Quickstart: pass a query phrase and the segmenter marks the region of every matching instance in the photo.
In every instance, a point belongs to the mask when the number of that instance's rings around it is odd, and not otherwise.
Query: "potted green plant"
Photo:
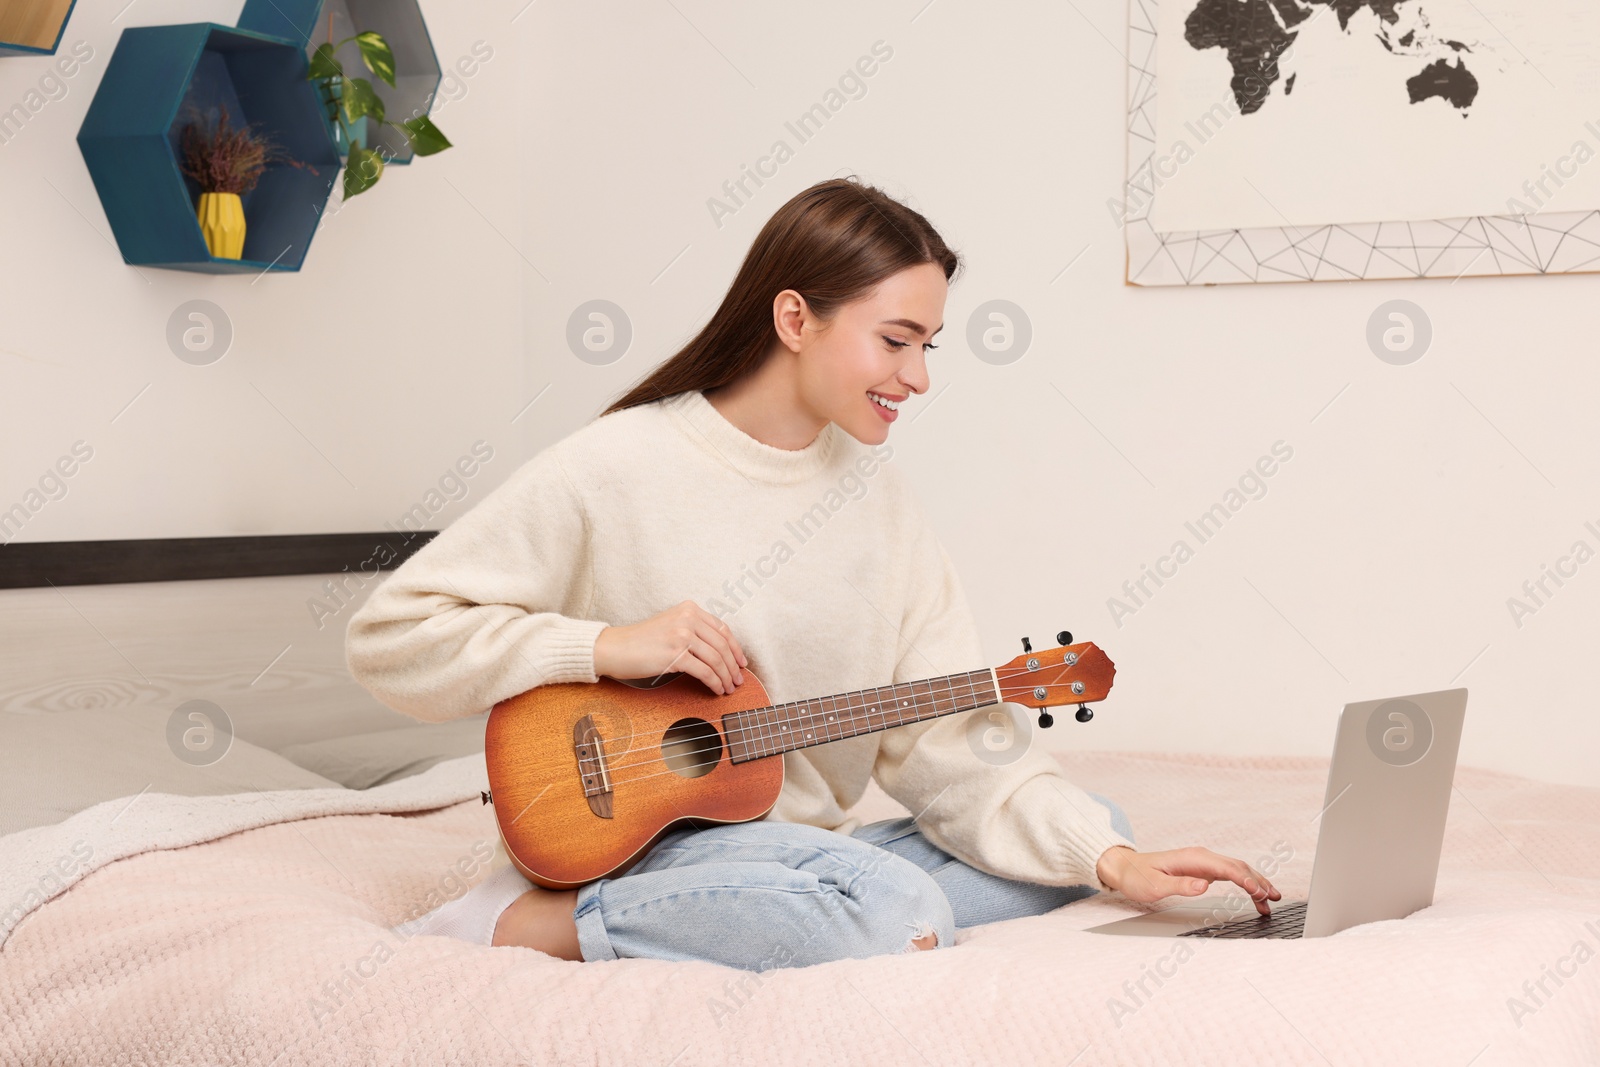
[[[347,157],[342,195],[347,199],[371,188],[381,178],[386,160],[384,152],[367,148],[366,125],[368,121],[400,130],[418,157],[431,155],[453,146],[426,113],[397,123],[388,120],[383,101],[367,78],[348,76],[335,53],[353,40],[367,69],[391,87],[395,87],[395,62],[393,51],[383,36],[375,31],[364,31],[336,43],[332,38],[332,16],[330,12],[328,40],[318,46],[310,61],[308,79],[317,82],[341,151]]]
[[[199,185],[201,191],[197,207],[197,219],[210,255],[219,258],[241,259],[247,229],[241,197],[253,189],[269,163],[283,162],[301,169],[312,169],[287,155],[253,124],[233,126],[226,103],[218,106],[213,122],[191,105],[192,120],[183,128],[180,140],[181,172]]]

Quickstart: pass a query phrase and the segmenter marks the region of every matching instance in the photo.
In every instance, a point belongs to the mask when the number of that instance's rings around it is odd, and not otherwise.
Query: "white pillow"
[[[135,797],[144,792],[205,796],[284,789],[339,788],[340,784],[246,741],[213,730],[211,751],[184,750],[184,732],[202,728],[185,713],[174,716],[175,707],[70,709],[41,713],[0,712],[0,836],[31,827],[54,824],[101,801]],[[189,733],[189,740],[206,740],[202,734]]]
[[[356,735],[302,743],[280,748],[279,754],[306,769],[355,789],[364,789],[419,773],[445,760],[483,752],[487,714],[436,724],[425,723]]]

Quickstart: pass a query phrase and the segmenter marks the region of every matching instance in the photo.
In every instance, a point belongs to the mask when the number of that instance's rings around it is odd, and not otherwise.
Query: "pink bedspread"
[[[24,919],[0,951],[0,1064],[9,1065],[592,1064],[848,1063],[975,1064],[1591,1064],[1600,1060],[1600,792],[1464,768],[1457,775],[1435,905],[1403,921],[1369,924],[1323,940],[1219,942],[1102,937],[1082,930],[1136,908],[1105,895],[1045,915],[963,931],[954,947],[754,975],[709,964],[630,960],[571,964],[526,949],[481,947],[443,938],[397,939],[387,928],[483,877],[494,826],[477,800],[413,815],[345,814],[259,826],[209,842],[136,854],[98,869]],[[1273,879],[1289,900],[1306,892],[1327,761],[1079,754],[1062,758],[1072,779],[1123,804],[1145,849],[1201,844],[1252,860],[1293,851]],[[875,788],[859,810],[868,820],[902,812]]]

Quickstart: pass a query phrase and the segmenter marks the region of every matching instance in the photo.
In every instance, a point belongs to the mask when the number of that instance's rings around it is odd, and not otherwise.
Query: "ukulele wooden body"
[[[762,683],[746,668],[743,683],[729,694],[717,695],[692,676],[679,673],[652,687],[603,677],[596,682],[545,685],[498,703],[490,713],[485,732],[485,756],[497,824],[513,864],[536,885],[563,890],[627,871],[662,835],[677,826],[748,822],[765,816],[776,802],[785,780],[781,757],[731,762],[722,716],[771,704]]]

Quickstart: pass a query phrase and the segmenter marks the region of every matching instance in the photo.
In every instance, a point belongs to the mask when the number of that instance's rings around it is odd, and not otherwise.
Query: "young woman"
[[[394,572],[348,624],[347,657],[354,676],[388,705],[429,722],[470,715],[541,684],[686,673],[722,695],[756,672],[775,704],[986,667],[975,623],[952,565],[885,446],[900,407],[930,387],[927,359],[959,260],[924,217],[874,188],[842,178],[813,185],[782,206],[761,230],[721,305],[701,333],[588,424],[539,454]],[[1214,879],[1238,883],[1265,913],[1280,893],[1249,865],[1199,847],[1140,853],[1117,805],[1073,786],[1050,754],[1036,748],[985,761],[967,739],[978,709],[784,754],[786,784],[771,814],[758,822],[671,830],[629,871],[564,892],[535,887],[511,866],[401,930],[533,948],[571,961],[639,957],[710,960],[749,970],[949,946],[959,928],[1045,912],[1105,888],[1142,902],[1203,892]],[[846,814],[872,779],[915,815],[864,825]]]

